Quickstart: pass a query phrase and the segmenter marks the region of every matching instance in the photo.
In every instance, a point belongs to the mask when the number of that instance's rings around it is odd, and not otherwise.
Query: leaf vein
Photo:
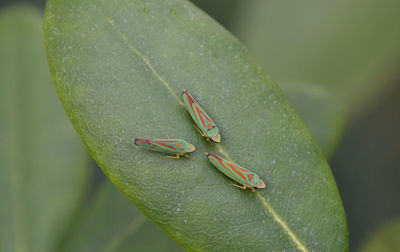
[[[152,72],[157,79],[165,86],[170,93],[178,102],[181,106],[184,106],[184,104],[175,93],[169,85],[167,81],[159,75],[150,62],[136,47],[132,45],[127,38],[121,31],[117,26],[115,26],[114,22],[110,17],[106,17],[108,22],[115,30],[121,37],[126,44],[132,52],[141,58],[146,65]]]
[[[168,83],[155,69],[149,60],[134,46],[130,43],[128,39],[115,24],[113,20],[109,16],[105,15],[107,19],[107,21],[115,30],[132,52],[141,58],[146,65],[152,72],[154,75],[170,93],[176,100],[181,106],[185,106],[184,104],[172,89]],[[309,251],[300,241],[297,237],[287,225],[285,221],[281,218],[269,204],[264,197],[262,197],[260,193],[256,192],[257,197],[261,202],[264,207],[265,207],[275,220],[282,228],[296,245],[299,250],[304,251]],[[218,151],[224,155],[228,159],[233,161],[223,147],[217,144]]]
[[[286,223],[275,211],[265,199],[266,198],[263,198],[259,192],[255,192],[257,196],[265,207],[270,213],[276,221],[280,224],[283,229],[296,244],[298,249],[302,251],[308,251],[308,250],[300,241],[297,237],[291,230],[287,225]]]

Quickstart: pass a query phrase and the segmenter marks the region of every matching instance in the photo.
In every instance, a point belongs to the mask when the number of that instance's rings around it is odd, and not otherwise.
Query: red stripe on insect
[[[142,138],[144,139],[140,138],[135,138],[134,142],[136,145],[139,141],[140,142],[148,144],[152,144],[151,143],[149,138]]]
[[[240,172],[235,169],[233,165],[232,167],[231,164],[228,164],[233,171],[245,180],[246,180],[245,176]],[[230,174],[233,174],[229,168],[227,167],[226,166],[224,162],[218,159],[216,160],[229,171],[232,173]]]
[[[198,116],[199,114],[200,119],[202,122],[204,129],[206,126],[205,122],[203,118],[204,116],[208,122],[212,123],[211,119],[201,110],[203,109],[199,109],[198,104],[186,91],[185,93],[186,95],[190,104],[191,108],[193,112],[197,112]],[[195,105],[196,109],[196,111],[195,110],[193,107],[193,103]]]
[[[185,94],[186,94],[191,104],[192,103],[196,103],[196,101],[192,98],[190,94],[186,92]]]
[[[184,94],[186,95],[188,100],[191,106],[194,102],[195,103],[197,102],[187,93]]]
[[[169,148],[173,150],[176,150],[176,148],[172,146],[161,143],[163,142],[158,142],[156,141],[153,143],[156,143],[165,147]]]
[[[247,173],[250,173],[250,171],[248,170],[235,165],[234,164],[235,167]],[[230,163],[230,165],[231,165],[231,164]]]
[[[209,155],[216,159],[218,163],[219,163],[224,167],[226,168],[224,169],[228,171],[233,175],[235,175],[229,168],[225,166],[224,162],[221,158],[213,154],[209,153]]]
[[[203,124],[203,127],[205,127],[205,123],[201,116],[199,112],[200,112],[198,106],[197,108],[197,103],[186,91],[185,94],[187,96],[192,112],[195,114],[198,114]],[[193,104],[195,105],[196,110],[194,109]],[[197,110],[197,113],[196,112]]]
[[[189,103],[190,103],[191,108],[194,114],[198,114],[199,117],[203,125],[203,127],[205,127],[205,123],[201,115],[201,111],[198,107],[198,105],[196,101],[190,96],[187,93]],[[195,109],[193,106],[194,103]]]
[[[212,123],[211,119],[202,111],[201,112],[203,115],[207,120],[208,121],[211,123]]]
[[[239,171],[235,169],[235,167],[239,168],[236,166],[228,163],[229,167],[234,170],[237,174],[245,180],[246,180],[245,174],[244,176],[240,171]]]
[[[205,128],[205,120],[204,122],[203,118],[201,114],[205,114],[196,106],[197,114],[198,114],[200,118],[204,128]]]

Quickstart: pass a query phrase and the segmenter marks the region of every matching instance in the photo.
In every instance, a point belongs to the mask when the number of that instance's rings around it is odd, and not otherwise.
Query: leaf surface
[[[42,34],[42,19],[39,12],[32,9],[19,7],[3,10],[0,14],[0,172],[0,247],[0,251],[54,251],[63,233],[69,224],[77,207],[81,201],[84,190],[87,168],[87,153],[72,126],[66,117],[52,83],[45,56]]]
[[[323,152],[325,156],[329,159],[334,153],[343,133],[346,118],[345,107],[334,93],[329,91],[321,85],[307,84],[299,82],[295,83],[289,82],[280,82],[279,86],[292,104],[312,133]]]
[[[51,0],[46,3],[45,36],[50,67],[59,96],[76,129],[83,138],[90,152],[106,174],[134,203],[141,210],[186,249],[196,251],[256,251],[292,249],[306,250],[344,250],[347,246],[347,228],[341,201],[328,164],[301,120],[274,83],[253,61],[244,47],[219,25],[187,1],[180,0],[158,1],[109,1]],[[232,181],[216,170],[206,159],[204,151],[220,154],[256,172],[267,183],[267,188],[256,193],[229,186]],[[199,149],[192,155],[195,160],[185,159],[178,160],[164,159],[162,154],[141,149],[132,144],[135,137],[166,137],[186,139]],[[218,145],[209,143],[198,134],[181,100],[181,91],[185,88],[191,92],[221,129],[222,143]]]
[[[131,203],[111,182],[107,180],[101,185],[93,199],[88,202],[87,206],[79,217],[71,237],[66,242],[63,251],[133,251],[137,252],[154,251],[185,251],[174,242],[151,221],[136,208]]]

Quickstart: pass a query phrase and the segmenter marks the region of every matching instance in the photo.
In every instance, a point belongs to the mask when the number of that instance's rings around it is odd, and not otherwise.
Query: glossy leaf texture
[[[340,141],[343,134],[346,118],[346,110],[345,106],[336,95],[320,85],[314,84],[309,84],[298,82],[280,82],[279,86],[302,118],[316,140],[323,152],[326,158],[331,158],[335,151]]]
[[[347,104],[350,112],[358,112],[390,87],[391,81],[398,69],[398,60],[400,53],[400,38],[398,30],[400,23],[400,1],[394,0],[352,0],[325,1],[311,0],[293,2],[289,1],[270,0],[268,1],[243,1],[231,30],[249,49],[269,72],[275,78],[280,82],[285,81],[313,83],[323,86],[338,96],[341,102]]]
[[[306,77],[294,76],[288,77],[295,69],[288,69],[287,64],[292,68],[297,68],[303,66],[305,62],[291,66],[293,57],[305,50],[296,43],[291,43],[294,39],[278,41],[277,37],[297,32],[297,30],[287,29],[284,22],[275,22],[270,20],[270,14],[275,18],[287,18],[286,11],[292,7],[290,2],[287,7],[283,2],[276,3],[272,1],[262,2],[229,0],[225,1],[193,0],[194,3],[236,35],[250,47],[251,53],[255,55],[259,61],[279,79],[278,85],[303,119],[327,158],[331,158],[342,138],[348,108],[346,103],[341,95],[333,89],[327,86],[326,79],[319,79],[320,83],[310,84],[310,81],[303,82],[298,80],[312,80],[317,73],[311,70]],[[295,46],[290,50],[281,50],[279,46],[288,46]],[[255,18],[259,23],[266,22],[263,26],[253,24]],[[313,64],[312,59],[307,59],[307,64]],[[301,2],[300,6],[304,4],[310,6],[308,2]],[[297,40],[306,39],[296,35]],[[306,24],[296,22],[299,27]],[[316,50],[311,44],[306,44],[311,46],[310,50]],[[291,15],[305,15],[300,12]],[[278,67],[275,62],[283,62]],[[323,34],[319,31],[314,36]],[[334,86],[342,87],[343,83]],[[312,13],[315,9],[307,9]],[[271,46],[264,46],[270,42]],[[335,17],[340,21],[339,15]],[[226,5],[230,5],[227,11]],[[270,56],[280,57],[277,59]],[[272,36],[273,31],[277,33]],[[236,16],[235,20],[231,16]]]
[[[328,164],[302,121],[274,83],[253,61],[244,47],[229,33],[189,2],[181,0],[155,1],[111,1],[49,0],[47,4],[45,19],[45,37],[49,63],[58,94],[69,116],[94,158],[109,178],[131,199],[133,203],[183,247],[192,251],[257,251],[290,249],[313,250],[345,250],[347,246],[347,231],[345,217],[340,198]],[[229,186],[232,181],[214,168],[205,158],[204,151],[218,153],[257,173],[268,184],[266,189],[256,193]],[[176,160],[164,159],[162,154],[139,149],[133,143],[134,137],[179,137],[195,145],[198,151],[191,155],[196,160],[186,159]],[[184,88],[190,91],[213,119],[221,131],[222,144],[211,144],[199,135],[182,102],[181,93]]]
[[[43,41],[42,20],[39,12],[30,8],[14,7],[0,12],[0,170],[0,251],[54,251],[64,232],[67,228],[82,198],[87,170],[86,162],[88,157],[84,147],[66,116],[56,94],[47,65]]]
[[[107,180],[101,186],[92,200],[87,205],[79,217],[71,235],[66,241],[62,251],[133,251],[137,252],[156,251],[172,251],[176,252],[184,250],[167,236],[160,228],[145,216],[136,208],[132,204],[111,182]]]

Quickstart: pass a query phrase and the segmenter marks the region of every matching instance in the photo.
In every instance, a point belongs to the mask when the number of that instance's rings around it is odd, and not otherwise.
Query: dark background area
[[[356,251],[371,233],[385,223],[400,216],[400,202],[399,198],[400,186],[399,180],[400,176],[400,95],[400,71],[389,78],[389,88],[376,100],[364,107],[362,112],[355,116],[349,115],[344,135],[336,152],[330,162],[342,198],[348,221],[350,239],[350,251]],[[235,13],[240,6],[240,0],[221,0],[217,1],[205,0],[194,0],[193,2],[219,22],[229,30],[235,17]],[[43,9],[45,5],[45,0],[0,0],[0,8],[13,4],[27,3]],[[96,185],[104,176],[99,168],[94,170]],[[400,67],[400,57],[398,61]]]

